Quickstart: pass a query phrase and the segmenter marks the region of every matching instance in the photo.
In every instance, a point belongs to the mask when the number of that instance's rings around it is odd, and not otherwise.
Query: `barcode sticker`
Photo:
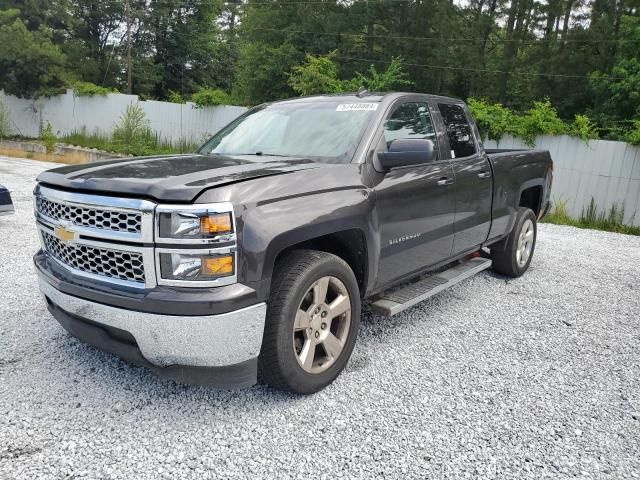
[[[342,111],[340,112],[349,111],[373,111],[377,110],[379,103],[352,103],[350,104],[339,104],[336,109],[336,111]]]

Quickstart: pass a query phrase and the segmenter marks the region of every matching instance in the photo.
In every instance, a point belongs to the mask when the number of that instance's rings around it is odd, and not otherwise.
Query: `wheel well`
[[[541,204],[542,186],[535,186],[526,189],[522,191],[520,198],[519,206],[521,206],[529,208],[538,216],[540,212]]]
[[[282,256],[294,250],[309,249],[321,251],[333,254],[343,259],[351,268],[357,280],[361,295],[363,295],[366,289],[367,273],[367,254],[365,237],[362,231],[354,229],[334,233],[311,239],[288,247],[279,253],[275,260],[276,266]]]

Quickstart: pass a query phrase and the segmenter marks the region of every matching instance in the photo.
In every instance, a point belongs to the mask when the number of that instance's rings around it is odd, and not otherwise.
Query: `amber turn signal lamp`
[[[201,233],[206,235],[228,233],[232,232],[231,213],[220,213],[218,214],[213,214],[207,215],[201,218]]]
[[[229,275],[233,274],[233,257],[229,255],[230,256],[203,257],[202,271],[204,275],[209,276],[216,276]]]

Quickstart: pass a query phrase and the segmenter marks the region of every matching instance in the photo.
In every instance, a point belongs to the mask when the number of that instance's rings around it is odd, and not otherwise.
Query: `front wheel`
[[[529,267],[534,253],[537,236],[537,220],[535,214],[531,209],[524,207],[520,207],[518,213],[513,229],[507,238],[494,246],[490,247],[492,262],[492,269],[501,274],[512,277],[518,277],[524,274]]]
[[[260,376],[265,382],[277,388],[301,394],[314,393],[331,383],[344,368],[354,348],[360,320],[360,297],[357,281],[349,265],[340,258],[329,253],[311,250],[299,250],[290,253],[277,263],[268,303],[265,330],[259,361]]]

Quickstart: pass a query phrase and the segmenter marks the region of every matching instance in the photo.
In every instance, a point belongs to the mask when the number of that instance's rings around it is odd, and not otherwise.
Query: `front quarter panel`
[[[312,171],[304,171],[246,182],[210,191],[198,199],[198,203],[229,201],[234,205],[238,232],[238,281],[252,287],[264,298],[268,295],[271,277],[277,257],[283,251],[291,246],[329,234],[356,229],[361,231],[365,239],[367,251],[367,269],[370,278],[377,263],[371,254],[378,251],[375,218],[372,214],[373,199],[369,188],[361,183],[360,165],[350,165],[329,166]]]

